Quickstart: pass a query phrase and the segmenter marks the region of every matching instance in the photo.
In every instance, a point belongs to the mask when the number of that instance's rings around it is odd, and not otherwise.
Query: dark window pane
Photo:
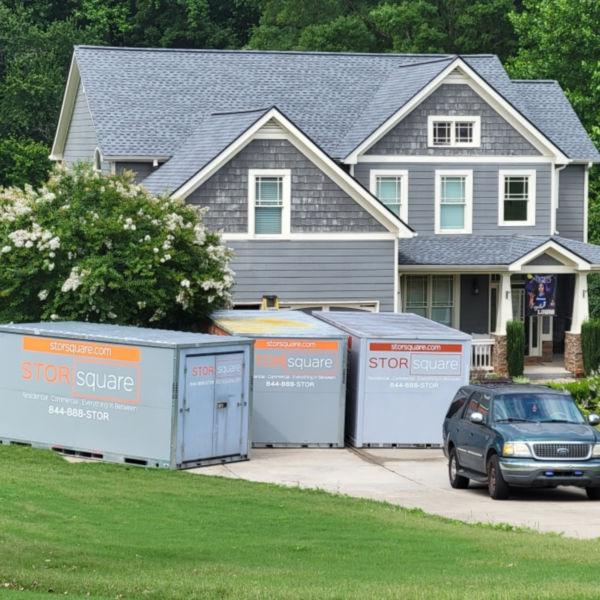
[[[504,203],[504,221],[527,221],[527,201],[506,200]]]

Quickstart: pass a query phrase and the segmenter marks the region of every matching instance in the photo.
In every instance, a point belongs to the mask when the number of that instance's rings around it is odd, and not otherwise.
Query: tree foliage
[[[89,164],[77,164],[73,171],[59,165],[44,187],[37,191],[30,187],[0,189],[0,322],[26,322],[50,320],[73,320],[184,329],[194,329],[202,318],[214,310],[229,305],[233,280],[228,264],[233,254],[221,244],[218,234],[207,232],[202,222],[203,209],[164,197],[154,197],[143,187],[134,182],[132,173],[106,175],[93,170]]]
[[[520,3],[515,0],[312,0],[305,2],[294,0],[252,0],[261,12],[260,25],[255,28],[248,46],[255,49],[372,52],[456,53],[492,52],[504,59],[516,50],[515,37],[509,14],[520,9]]]
[[[0,186],[22,186],[29,184],[35,187],[39,187],[48,179],[49,173],[52,168],[52,163],[48,158],[50,150],[45,144],[29,139],[20,140],[12,137],[0,140]]]

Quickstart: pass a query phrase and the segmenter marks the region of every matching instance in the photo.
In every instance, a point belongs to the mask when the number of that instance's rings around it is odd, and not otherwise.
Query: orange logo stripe
[[[93,343],[80,340],[71,340],[35,337],[23,337],[23,350],[29,351],[72,356],[79,357],[83,357],[116,361],[140,362],[141,352],[139,348]]]

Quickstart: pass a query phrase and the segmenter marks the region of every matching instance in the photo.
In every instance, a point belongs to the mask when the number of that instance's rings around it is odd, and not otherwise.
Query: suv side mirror
[[[478,412],[473,412],[470,416],[470,421],[473,423],[478,424],[482,424],[484,421],[484,417],[482,413]]]
[[[600,422],[600,418],[597,414],[593,414],[593,413],[588,415],[588,421],[590,425],[598,425]]]

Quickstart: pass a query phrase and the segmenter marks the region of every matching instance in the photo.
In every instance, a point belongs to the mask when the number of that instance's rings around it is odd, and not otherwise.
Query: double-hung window
[[[470,234],[472,230],[473,187],[472,180],[472,171],[436,171],[435,200],[435,234]]]
[[[408,222],[408,172],[404,170],[372,170],[370,183],[371,191],[378,199],[405,222]]]
[[[428,147],[479,147],[481,144],[481,137],[480,133],[481,125],[481,118],[478,116],[442,116],[430,115],[428,118]]]
[[[290,184],[291,178],[289,170],[249,170],[249,233],[258,236],[275,236],[288,235],[290,231],[290,211],[291,193]]]
[[[535,226],[536,186],[536,170],[499,170],[499,226]]]
[[[405,275],[405,312],[417,314],[448,326],[454,326],[454,309],[455,305],[454,296],[454,275]]]

